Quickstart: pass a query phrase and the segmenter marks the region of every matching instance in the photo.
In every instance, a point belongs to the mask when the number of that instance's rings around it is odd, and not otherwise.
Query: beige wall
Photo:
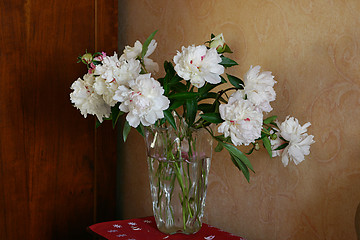
[[[269,159],[263,151],[252,154],[251,159],[256,171],[249,185],[233,165],[225,153],[214,154],[211,169],[206,205],[205,222],[250,239],[355,239],[354,217],[356,208],[360,200],[360,17],[360,0],[332,0],[326,1],[304,0],[256,0],[250,1],[240,0],[208,0],[204,1],[190,0],[133,0],[122,3],[121,11],[120,32],[122,41],[130,45],[137,39],[143,41],[155,29],[159,30],[156,38],[159,44],[154,58],[161,64],[165,60],[170,60],[183,45],[201,44],[209,38],[210,33],[217,34],[223,32],[226,40],[235,52],[232,56],[240,64],[232,72],[242,76],[251,65],[261,65],[263,69],[272,71],[276,78],[277,101],[273,103],[274,111],[282,120],[289,114],[297,117],[303,125],[308,120],[313,124],[309,130],[315,137],[316,142],[311,149],[311,156],[298,166],[291,165],[284,169],[280,159]],[[126,218],[142,217],[152,214],[143,141],[137,132],[133,130],[126,145],[126,158],[124,162],[125,184],[123,212]]]

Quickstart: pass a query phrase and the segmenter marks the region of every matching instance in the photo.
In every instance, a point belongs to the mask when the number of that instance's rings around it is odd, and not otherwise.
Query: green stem
[[[269,136],[271,135],[270,132],[271,131],[266,130],[268,129],[262,128],[261,132]]]
[[[223,89],[225,90],[220,90],[218,93],[218,95],[215,101],[214,100],[214,104],[218,99],[219,101],[219,99],[222,95],[228,91],[233,90],[237,90],[237,88],[235,87],[230,87],[232,88]]]

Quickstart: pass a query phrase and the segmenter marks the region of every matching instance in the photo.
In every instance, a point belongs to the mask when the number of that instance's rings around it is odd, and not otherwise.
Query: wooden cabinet
[[[111,53],[117,49],[117,0],[79,0],[75,1],[63,0],[38,0],[34,1],[6,0],[0,2],[0,180],[0,239],[12,240],[25,239],[29,240],[64,239],[90,239],[85,227],[95,222],[115,219],[115,196],[116,142],[115,133],[111,128],[110,124],[106,124],[99,129],[95,130],[93,117],[83,118],[78,110],[72,107],[69,97],[71,83],[86,72],[86,67],[82,64],[76,64],[76,57],[87,50],[91,52],[102,49]]]

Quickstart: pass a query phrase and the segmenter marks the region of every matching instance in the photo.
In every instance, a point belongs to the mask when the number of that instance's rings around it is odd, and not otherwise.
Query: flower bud
[[[259,144],[258,143],[257,141],[255,144],[255,147],[254,147],[257,152],[260,148]]]
[[[91,63],[93,59],[92,54],[88,53],[84,54],[81,58],[82,62],[86,63],[84,64],[89,64]]]
[[[275,133],[270,135],[271,140],[276,140],[277,139],[277,135]]]
[[[220,34],[215,37],[211,39],[209,47],[212,48],[216,48],[218,53],[223,53],[225,51],[226,45],[224,38],[222,33]]]

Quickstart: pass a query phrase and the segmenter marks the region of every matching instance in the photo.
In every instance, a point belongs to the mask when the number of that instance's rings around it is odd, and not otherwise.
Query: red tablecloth
[[[154,217],[147,217],[145,218],[135,219],[115,221],[99,223],[90,226],[89,229],[94,233],[106,239],[113,240],[158,240],[164,239],[167,240],[187,240],[192,239],[213,240],[222,240],[220,239],[229,240],[245,240],[245,239],[223,231],[219,229],[209,225],[203,223],[202,228],[195,234],[191,235],[179,234],[167,235],[161,232],[157,229]]]

